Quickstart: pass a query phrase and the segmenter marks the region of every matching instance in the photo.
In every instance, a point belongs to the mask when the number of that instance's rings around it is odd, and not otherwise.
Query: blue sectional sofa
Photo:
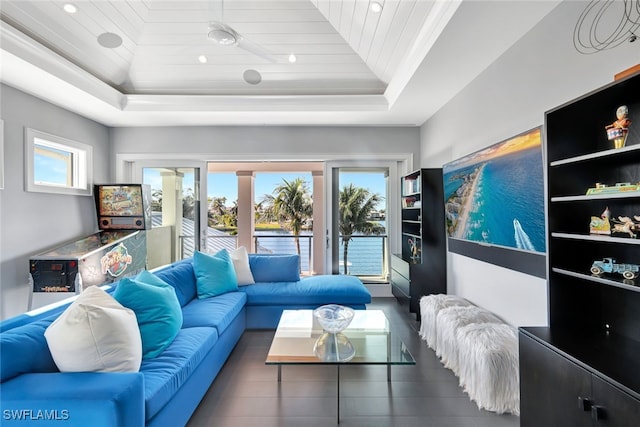
[[[68,426],[181,426],[187,422],[246,329],[275,329],[283,309],[314,308],[324,304],[337,303],[364,310],[372,296],[358,278],[347,276],[316,276],[300,279],[297,269],[298,259],[296,255],[265,255],[249,254],[249,264],[256,283],[240,287],[235,291],[203,299],[197,298],[196,281],[192,259],[184,260],[154,271],[154,275],[173,286],[182,310],[182,326],[172,343],[156,357],[143,360],[138,373],[59,372],[49,350],[44,334],[45,330],[66,308],[69,304],[21,315],[0,323],[0,382],[1,424],[21,426],[58,424]],[[117,281],[107,292],[112,292],[119,286]]]

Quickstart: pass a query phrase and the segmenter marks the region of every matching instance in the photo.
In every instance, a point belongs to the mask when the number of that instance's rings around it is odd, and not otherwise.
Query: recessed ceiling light
[[[291,63],[295,63],[297,60],[297,58],[295,54],[290,54],[288,58],[288,61]]]
[[[66,4],[64,4],[63,8],[65,11],[66,12],[72,14],[77,12],[77,8],[74,4],[68,3]]]
[[[379,13],[381,12],[383,8],[382,4],[377,1],[372,1],[370,4],[370,10],[375,13]]]
[[[108,48],[116,48],[122,45],[123,40],[120,36],[114,33],[105,32],[98,36],[98,43],[102,46]]]
[[[202,55],[198,56],[198,58],[199,62],[205,64],[203,63],[207,63],[207,57],[205,55]]]

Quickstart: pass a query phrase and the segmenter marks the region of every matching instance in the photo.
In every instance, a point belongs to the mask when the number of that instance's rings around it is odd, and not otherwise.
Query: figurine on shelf
[[[420,249],[418,244],[417,239],[410,238],[409,237],[408,242],[411,252],[411,258],[416,261],[419,257],[419,251]]]
[[[609,220],[611,215],[610,211],[607,206],[606,208],[600,216],[601,217],[592,216],[590,223],[590,234],[610,235],[611,233],[610,221]]]
[[[605,184],[600,183],[596,183],[595,186],[588,189],[586,195],[607,194],[627,192],[640,192],[640,183],[633,184],[629,182],[622,182],[620,183],[616,183],[615,186],[609,186]]]
[[[631,124],[631,120],[627,119],[629,113],[627,105],[621,105],[616,111],[617,120],[611,124],[606,126],[608,140],[614,141],[614,148],[620,148],[624,147],[628,133],[628,128]]]
[[[640,271],[640,265],[634,264],[619,264],[614,258],[608,257],[601,260],[595,260],[591,266],[590,271],[593,275],[600,276],[606,273],[620,273],[625,279],[630,280],[637,278]]]
[[[621,233],[628,234],[630,238],[636,238],[636,233],[633,231],[637,230],[638,226],[632,219],[626,216],[620,216],[616,219],[612,220],[614,227],[611,233]]]

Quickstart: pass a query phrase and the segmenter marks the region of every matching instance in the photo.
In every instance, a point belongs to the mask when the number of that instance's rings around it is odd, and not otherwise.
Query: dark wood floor
[[[500,415],[478,409],[458,385],[457,377],[443,367],[435,355],[418,336],[419,325],[410,314],[392,298],[375,298],[368,308],[383,309],[418,363],[414,366],[392,367],[392,382],[387,383],[385,366],[343,366],[340,370],[340,426],[385,427],[389,426],[412,427],[519,427],[519,417],[511,415]],[[286,366],[282,368],[282,383],[277,383],[277,367],[264,364],[274,331],[246,331],[189,422],[190,427],[210,426],[214,427],[269,427],[276,426],[299,427],[337,426],[337,387],[335,366]]]

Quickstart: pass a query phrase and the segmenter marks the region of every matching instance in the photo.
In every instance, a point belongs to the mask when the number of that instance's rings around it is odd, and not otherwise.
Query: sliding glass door
[[[203,174],[206,170],[204,163],[181,162],[177,164],[169,161],[147,161],[134,163],[133,176],[139,182],[150,185],[152,200],[152,228],[148,233],[148,263],[150,268],[190,257],[203,247],[204,232],[206,224],[206,208],[201,201],[206,191],[203,178]]]
[[[389,247],[388,236],[387,208],[389,196],[388,187],[389,167],[380,166],[370,167],[337,166],[331,168],[331,198],[330,231],[331,273],[336,274],[355,275],[366,281],[377,282],[387,280]]]

